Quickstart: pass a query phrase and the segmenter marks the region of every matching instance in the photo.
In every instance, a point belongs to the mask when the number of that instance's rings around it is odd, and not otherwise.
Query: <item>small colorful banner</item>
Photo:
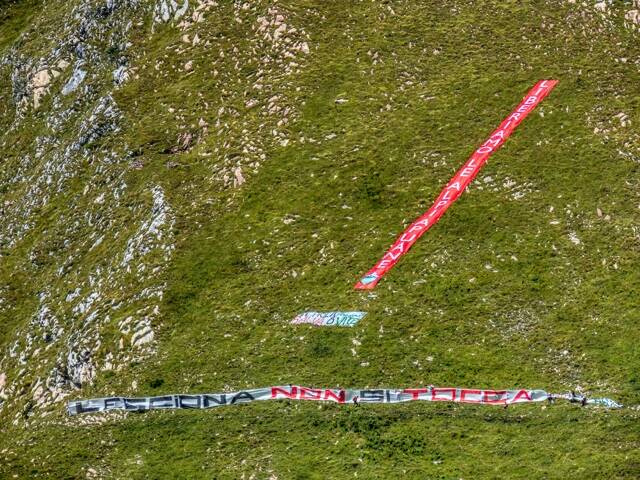
[[[444,402],[507,406],[513,404],[533,403],[546,401],[563,400],[584,405],[596,405],[611,408],[619,408],[623,406],[610,399],[600,398],[593,399],[573,393],[557,395],[548,393],[542,390],[505,390],[426,387],[420,388],[392,389],[340,389],[312,388],[294,385],[276,386],[227,393],[184,395],[171,395],[135,398],[113,397],[74,401],[68,402],[67,409],[69,415],[117,410],[136,411],[163,409],[206,409],[229,405],[260,401],[285,399],[307,401],[321,401],[355,405],[373,403],[395,404],[413,401]]]
[[[351,327],[355,326],[366,314],[365,312],[352,311],[354,312],[305,312],[295,317],[290,323],[293,324],[310,324],[320,326],[328,326]]]
[[[476,176],[491,155],[502,146],[515,129],[534,108],[548,95],[559,81],[553,80],[542,80],[537,83],[527,94],[516,108],[499,126],[490,136],[471,156],[450,181],[427,212],[411,224],[395,242],[375,266],[364,275],[355,285],[355,289],[373,289],[384,275],[388,272],[425,232],[430,229],[459,197]]]

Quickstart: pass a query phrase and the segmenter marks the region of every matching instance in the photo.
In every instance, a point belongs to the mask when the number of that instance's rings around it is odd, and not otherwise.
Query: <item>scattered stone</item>
[[[32,80],[32,86],[35,88],[46,88],[49,84],[51,79],[49,74],[46,69],[42,70],[35,74]]]
[[[152,341],[154,337],[154,333],[150,327],[146,327],[141,330],[135,333],[132,338],[132,345],[135,347],[139,347],[143,345]]]
[[[640,27],[640,10],[635,9],[628,11],[625,15],[625,20],[626,20],[630,23],[633,28],[638,28],[639,25]]]
[[[113,72],[112,76],[113,76],[114,83],[117,85],[121,85],[126,82],[129,78],[129,73],[128,69],[124,66],[120,66],[119,68],[114,71]]]
[[[80,85],[86,77],[86,72],[78,67],[73,73],[71,77],[68,81],[63,88],[61,93],[64,95],[67,95],[75,91]]]
[[[606,12],[608,8],[607,6],[607,2],[605,1],[601,1],[594,4],[594,8],[602,12]]]
[[[33,105],[34,109],[38,109],[40,105],[40,101],[43,96],[48,92],[48,88],[51,81],[51,77],[48,71],[45,69],[36,73],[32,79],[31,84],[33,91]]]
[[[155,5],[154,12],[154,23],[165,23],[172,19],[176,21],[185,15],[189,7],[189,0],[184,0],[183,4],[179,7],[175,0],[161,0]]]
[[[628,115],[623,112],[621,112],[616,115],[615,114],[615,118],[618,118],[620,122],[621,127],[625,127],[631,123],[629,119],[628,120]]]
[[[238,187],[245,183],[245,178],[243,177],[241,167],[238,167],[234,169],[234,187]]]
[[[576,245],[580,245],[581,243],[580,239],[578,238],[576,233],[574,232],[570,232],[568,236],[571,242],[575,244]]]

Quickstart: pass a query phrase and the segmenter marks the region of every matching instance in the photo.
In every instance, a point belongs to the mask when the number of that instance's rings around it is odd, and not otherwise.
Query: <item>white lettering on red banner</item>
[[[445,187],[430,209],[407,228],[375,266],[355,284],[355,289],[373,289],[384,275],[388,272],[411,247],[444,213],[458,198],[475,177],[491,155],[505,142],[514,130],[524,119],[550,92],[559,83],[555,80],[542,80],[532,88],[516,108],[472,155]]]

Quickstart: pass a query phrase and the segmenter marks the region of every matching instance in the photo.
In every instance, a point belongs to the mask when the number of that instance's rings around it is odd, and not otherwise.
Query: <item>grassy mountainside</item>
[[[0,478],[385,478],[401,474],[413,478],[637,478],[640,474],[640,363],[637,297],[640,290],[640,36],[633,2],[352,1],[279,0],[250,2],[109,0],[0,2],[0,436]],[[563,405],[499,408],[438,404],[344,406],[275,401],[213,410],[66,417],[67,399],[112,395],[214,392],[289,383],[323,387],[412,387],[424,385],[571,390],[613,398],[632,407],[617,411]],[[557,88],[493,157],[460,200],[371,294],[352,290],[355,280],[373,265],[406,224],[423,212],[471,152],[541,77],[561,80]],[[365,310],[369,315],[353,329],[325,329],[287,324],[300,311]]]

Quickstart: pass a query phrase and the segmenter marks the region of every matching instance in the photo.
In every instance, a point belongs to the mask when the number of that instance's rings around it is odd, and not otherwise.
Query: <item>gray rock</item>
[[[62,90],[62,94],[67,95],[73,92],[78,88],[85,78],[87,72],[78,67],[74,71],[71,77],[65,85]]]

